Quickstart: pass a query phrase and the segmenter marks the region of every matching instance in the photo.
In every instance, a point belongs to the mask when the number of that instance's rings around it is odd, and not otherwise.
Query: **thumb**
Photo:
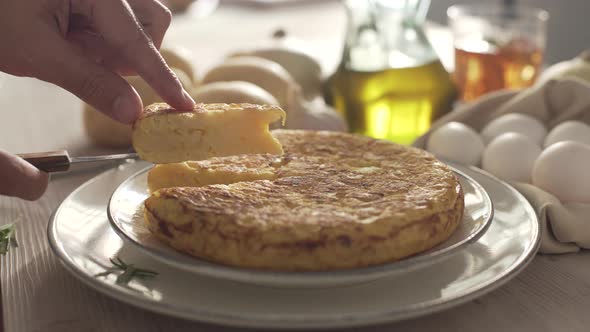
[[[16,196],[28,200],[35,200],[41,197],[47,188],[49,178],[48,174],[39,170],[21,158],[0,150],[0,195]]]
[[[96,63],[75,50],[71,45],[57,35],[50,35],[51,43],[45,45],[50,50],[40,59],[42,63],[37,78],[56,84],[72,93],[101,112],[122,123],[132,123],[142,111],[143,106],[140,97],[127,81],[117,74]]]

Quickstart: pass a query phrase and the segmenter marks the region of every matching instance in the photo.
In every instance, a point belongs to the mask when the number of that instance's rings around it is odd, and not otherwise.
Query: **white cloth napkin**
[[[461,122],[479,131],[490,121],[495,118],[508,113],[521,113],[536,117],[546,125],[549,130],[561,122],[568,120],[575,120],[582,121],[590,125],[590,84],[576,79],[566,79],[562,80],[554,80],[519,91],[501,91],[489,94],[470,104],[465,105],[450,113],[433,123],[431,130],[416,140],[413,145],[423,149],[431,131],[450,121]],[[510,183],[526,197],[537,212],[541,226],[541,253],[558,253],[575,252],[582,248],[590,249],[590,204],[572,204],[564,205],[555,196],[529,184],[521,183]]]

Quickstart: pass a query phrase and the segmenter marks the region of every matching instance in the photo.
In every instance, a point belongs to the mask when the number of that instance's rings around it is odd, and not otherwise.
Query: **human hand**
[[[56,84],[69,91],[102,112],[124,123],[132,123],[141,112],[143,106],[137,92],[119,75],[137,73],[160,94],[164,100],[177,109],[191,108],[194,102],[157,51],[171,20],[171,13],[156,0],[1,0],[0,8],[0,70],[13,75],[34,77]]]
[[[47,187],[49,178],[48,174],[41,171],[21,158],[0,150],[0,195],[14,196],[29,200],[36,200],[44,193]]]
[[[194,102],[170,68],[165,63],[158,50],[171,19],[170,12],[156,0],[0,0],[0,70],[13,75],[33,77],[53,83],[71,92],[98,110],[123,123],[132,123],[141,113],[143,107],[139,94],[119,75],[138,74],[159,93],[164,100],[177,109],[192,108]],[[48,176],[20,158],[0,150],[0,194],[34,200],[40,197],[47,187]]]

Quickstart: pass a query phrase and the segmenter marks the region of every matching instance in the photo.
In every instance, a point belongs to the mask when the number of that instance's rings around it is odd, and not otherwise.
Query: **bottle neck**
[[[429,0],[344,0],[347,9],[348,17],[347,32],[342,63],[348,69],[358,71],[376,71],[391,68],[405,68],[419,66],[439,59],[427,39],[421,27],[429,4]]]

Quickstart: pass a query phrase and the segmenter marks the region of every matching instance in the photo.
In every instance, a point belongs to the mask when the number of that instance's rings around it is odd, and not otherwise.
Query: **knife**
[[[35,153],[19,154],[18,156],[22,158],[41,170],[49,173],[58,172],[64,172],[69,170],[71,165],[87,163],[92,163],[108,161],[115,161],[129,159],[137,159],[138,155],[134,153],[117,154],[96,156],[88,156],[70,157],[66,150],[62,150],[60,151],[56,151]]]

